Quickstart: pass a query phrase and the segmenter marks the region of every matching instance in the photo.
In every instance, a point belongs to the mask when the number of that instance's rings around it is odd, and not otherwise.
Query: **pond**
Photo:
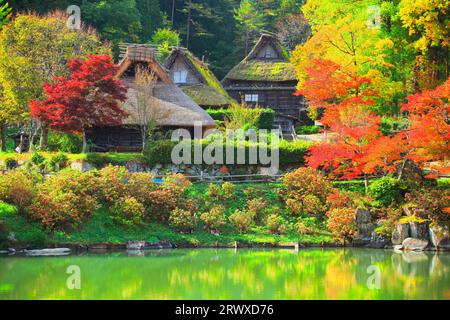
[[[64,257],[23,257],[17,256],[0,258],[0,299],[450,299],[450,253],[420,252],[398,253],[387,250],[363,249],[319,249],[291,250],[223,249],[167,250],[138,253],[117,252],[113,253],[72,255]]]

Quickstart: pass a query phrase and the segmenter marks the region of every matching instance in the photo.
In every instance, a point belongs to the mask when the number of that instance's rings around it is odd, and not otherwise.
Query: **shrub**
[[[226,222],[225,209],[223,206],[215,206],[210,210],[201,214],[200,219],[205,225],[208,231],[213,232],[218,232],[224,226]]]
[[[96,199],[96,192],[98,189],[98,185],[93,173],[83,173],[72,170],[64,170],[50,177],[38,186],[38,190],[33,198],[31,205],[27,208],[26,212],[31,218],[38,221],[48,230],[67,230],[76,227],[84,220],[93,214],[93,212],[100,207]]]
[[[267,221],[267,227],[270,233],[275,234],[284,234],[287,230],[287,225],[285,219],[281,216],[273,214],[272,214],[268,216]]]
[[[295,130],[297,134],[304,135],[311,134],[315,134],[319,133],[320,129],[320,127],[319,126],[311,125],[300,125],[295,127]]]
[[[368,194],[374,198],[376,202],[375,205],[387,206],[394,202],[399,203],[403,198],[401,190],[402,191],[401,187],[399,183],[396,179],[389,177],[384,177],[371,182],[368,188]]]
[[[236,189],[234,184],[229,182],[224,182],[221,187],[221,189],[223,196],[225,200],[230,200],[235,198],[235,189]]]
[[[40,154],[41,153],[35,152],[31,155],[30,162],[40,170],[44,170],[45,169],[46,161],[45,157]]]
[[[247,212],[236,209],[236,210],[233,214],[229,216],[229,219],[237,230],[241,233],[248,231],[253,222],[253,218],[251,214]]]
[[[450,206],[450,189],[444,188],[443,189],[439,188],[430,189],[422,188],[422,189],[414,191],[405,195],[405,199],[407,202],[404,206],[405,211],[409,212],[409,213],[423,219],[429,219],[433,223],[439,224],[441,222],[448,223],[449,219],[449,214],[447,211]]]
[[[335,238],[344,242],[353,238],[357,234],[356,230],[355,215],[354,217],[355,210],[352,208],[334,208],[327,212],[328,222],[328,228],[332,233]]]
[[[206,192],[207,197],[209,198],[218,199],[216,200],[220,199],[221,191],[221,189],[218,184],[212,183],[208,185],[208,188]]]
[[[304,158],[307,153],[307,149],[313,145],[313,142],[303,141],[292,141],[281,140],[279,144],[279,157],[280,165],[284,166],[291,165],[304,165]],[[168,140],[157,140],[150,142],[143,154],[144,161],[147,165],[151,166],[155,164],[173,164],[171,155],[173,148],[179,143]],[[255,149],[266,145],[260,144],[251,144],[247,143],[241,144],[234,143],[234,161],[236,161],[239,148],[245,147],[245,158],[248,162],[250,145],[255,148]],[[203,139],[200,143],[202,144],[202,151],[210,143]],[[226,149],[224,144],[223,148],[224,152],[224,159],[226,156]],[[187,141],[184,143],[194,143],[193,139],[191,142]],[[195,150],[191,145],[191,152]],[[191,153],[190,158],[193,160],[194,158]]]
[[[352,206],[352,198],[353,194],[352,192],[335,189],[334,189],[332,193],[330,193],[327,202],[329,205],[331,209],[337,208],[350,207]]]
[[[27,211],[29,216],[33,219],[39,222],[49,231],[60,230],[69,230],[77,226],[88,217],[99,207],[97,201],[92,197],[82,196],[71,191],[67,191],[62,193],[57,190],[52,191],[42,190],[37,193]]]
[[[130,177],[129,173],[125,167],[113,166],[110,165],[98,171],[98,182],[100,201],[109,204],[113,204],[117,200],[122,197],[126,196],[127,188],[126,184]]]
[[[58,151],[70,153],[80,153],[82,150],[82,139],[79,135],[50,131],[48,135],[48,151]]]
[[[28,172],[20,170],[16,170],[5,173],[7,174],[0,175],[0,200],[16,205],[21,211],[30,204],[34,194],[35,190],[35,184],[42,178],[38,175],[32,172]]]
[[[148,209],[151,205],[151,201],[150,192],[157,189],[157,184],[153,180],[153,175],[149,173],[141,172],[137,172],[139,173],[134,173],[130,174],[129,178],[126,185],[126,193],[134,197]]]
[[[268,204],[263,198],[254,198],[256,199],[251,199],[247,201],[246,208],[247,206],[247,211],[252,217],[252,219],[257,220],[262,222],[263,218],[264,211]]]
[[[159,184],[155,190],[149,192],[148,197],[149,210],[153,217],[163,221],[166,221],[169,217],[170,212],[179,207],[183,205],[182,202],[185,202],[183,196],[186,189],[190,184],[190,183],[184,176],[179,174],[175,174],[166,178],[162,184]]]
[[[320,228],[318,219],[315,217],[306,217],[308,218],[303,218],[298,221],[296,225],[297,232],[300,234],[313,234]]]
[[[58,171],[63,169],[67,167],[69,163],[69,160],[67,156],[63,153],[59,153],[57,154],[52,156],[48,162],[49,169],[53,171]]]
[[[275,115],[274,109],[267,108],[249,109],[247,108],[246,110],[251,113],[254,120],[255,127],[258,129],[272,129],[274,121]],[[223,122],[227,119],[231,119],[233,115],[231,110],[227,109],[207,109],[208,114],[215,120],[218,121]]]
[[[311,168],[300,168],[292,172],[287,174],[282,178],[283,184],[283,188],[282,193],[286,202],[287,207],[295,214],[305,213],[312,214],[324,214],[327,210],[327,199],[329,195],[333,190],[332,185],[324,176],[317,171]]]
[[[4,162],[5,164],[6,169],[11,170],[16,168],[17,166],[18,168],[18,164],[17,160],[12,157],[7,157]]]
[[[186,232],[191,233],[195,228],[197,226],[198,220],[196,213],[190,211],[177,208],[170,213],[169,222],[170,225],[175,229],[182,232]]]
[[[144,217],[145,209],[142,203],[139,202],[136,198],[132,197],[124,197],[116,200],[111,210],[111,215],[112,219],[121,224],[130,226],[134,225],[138,225],[142,223]]]

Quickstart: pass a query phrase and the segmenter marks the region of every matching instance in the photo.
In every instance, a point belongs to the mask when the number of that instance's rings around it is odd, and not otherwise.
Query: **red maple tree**
[[[379,129],[380,117],[370,110],[375,94],[370,88],[371,80],[367,77],[363,77],[343,71],[340,66],[330,61],[316,59],[311,67],[307,69],[308,78],[303,85],[304,89],[296,92],[305,96],[312,108],[324,108],[324,115],[320,120],[333,133],[328,141],[312,146],[309,150],[309,155],[306,160],[308,165],[314,168],[325,170],[328,174],[338,178],[351,179],[361,176],[367,177],[368,172],[366,165],[367,154],[371,143],[381,135]]]
[[[127,89],[120,81],[116,79],[117,68],[114,64],[110,55],[91,55],[85,60],[73,60],[69,62],[70,75],[66,77],[55,77],[52,83],[44,83],[45,100],[34,100],[30,102],[31,115],[41,121],[45,128],[51,128],[58,131],[69,132],[78,132],[83,134],[83,151],[86,151],[86,130],[96,126],[111,126],[120,125],[127,113],[120,108],[119,101],[125,101]]]

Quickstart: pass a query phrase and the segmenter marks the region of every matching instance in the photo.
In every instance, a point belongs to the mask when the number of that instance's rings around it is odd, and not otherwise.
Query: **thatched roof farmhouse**
[[[218,108],[227,107],[232,100],[220,82],[210,70],[207,64],[195,57],[188,49],[176,48],[172,52],[164,65],[168,70],[173,82],[175,83],[199,105],[203,108]]]
[[[226,75],[222,82],[223,85],[232,98],[240,102],[245,100],[245,103],[274,109],[276,113],[275,123],[281,126],[284,132],[289,132],[294,124],[310,121],[306,113],[306,109],[303,97],[295,96],[294,94],[297,82],[296,75],[293,65],[289,62],[289,54],[274,35],[264,33],[248,55]]]
[[[119,63],[118,77],[128,86],[127,100],[122,106],[130,115],[124,120],[122,127],[109,127],[95,128],[89,132],[88,138],[95,146],[96,150],[140,151],[142,146],[142,138],[139,129],[143,116],[136,107],[140,87],[135,85],[136,69],[142,66],[152,73],[155,79],[151,89],[145,89],[153,91],[149,95],[149,105],[145,112],[151,113],[157,124],[161,129],[193,128],[195,122],[201,122],[203,130],[215,127],[215,122],[207,113],[174,83],[166,69],[156,60],[154,49],[143,45],[133,45],[128,47],[125,55]]]

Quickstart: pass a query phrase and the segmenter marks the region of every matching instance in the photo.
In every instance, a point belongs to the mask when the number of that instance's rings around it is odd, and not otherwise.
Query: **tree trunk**
[[[41,124],[41,130],[40,145],[40,150],[43,151],[47,149],[48,141],[48,129],[45,124]]]
[[[367,193],[368,185],[368,177],[366,173],[364,173],[364,181],[365,189],[365,193]]]
[[[190,34],[190,30],[191,14],[191,8],[192,0],[189,0],[188,5],[188,9],[187,26],[186,44],[186,48],[189,49]]]
[[[401,180],[403,176],[403,174],[406,164],[407,160],[405,159],[404,159],[400,168],[398,176],[398,181],[402,181]]]
[[[88,146],[87,145],[86,132],[83,128],[82,135],[82,153],[86,153],[87,151]]]
[[[143,125],[145,126],[141,126],[141,130],[142,144],[142,152],[144,152],[146,148],[147,142],[147,133],[148,131],[147,126]]]
[[[175,10],[176,0],[173,0],[172,5],[171,19],[172,27],[174,23],[174,18]]]
[[[1,147],[1,151],[6,151],[6,126],[5,124],[1,124],[0,127],[0,133]]]

